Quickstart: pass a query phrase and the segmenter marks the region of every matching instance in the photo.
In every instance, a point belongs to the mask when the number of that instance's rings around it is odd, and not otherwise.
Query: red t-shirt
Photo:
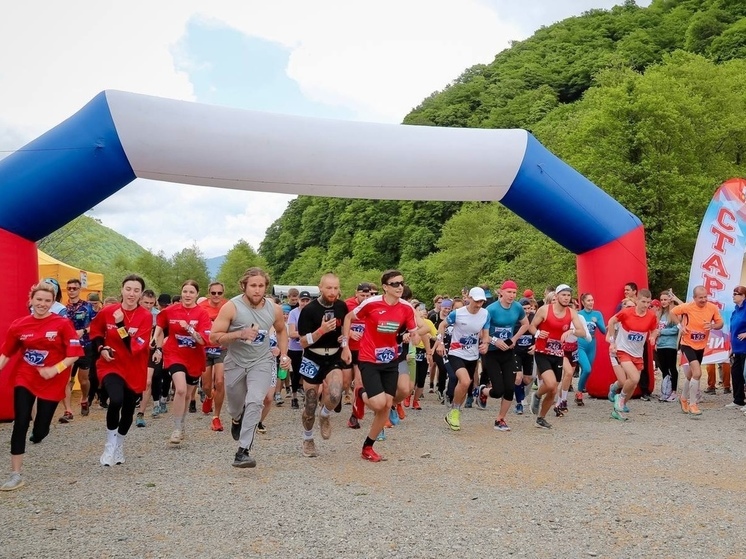
[[[152,313],[144,308],[139,306],[132,310],[122,310],[124,317],[124,328],[129,332],[129,348],[120,335],[113,316],[114,312],[121,308],[121,304],[117,303],[103,308],[96,316],[91,324],[90,339],[100,338],[104,340],[102,345],[111,347],[114,351],[113,360],[109,362],[99,356],[97,363],[97,374],[100,381],[108,374],[116,374],[123,378],[128,387],[136,393],[142,392],[146,389],[148,361],[152,326]]]
[[[157,325],[163,329],[167,336],[163,349],[164,368],[168,368],[175,364],[180,364],[185,366],[190,377],[200,377],[205,368],[205,345],[198,344],[185,329],[180,326],[179,322],[183,320],[194,328],[207,344],[211,327],[211,321],[206,311],[199,307],[185,308],[180,302],[166,308],[157,315]]]
[[[395,305],[391,305],[384,301],[383,296],[379,295],[365,300],[354,309],[354,317],[364,322],[365,328],[363,336],[360,341],[359,360],[363,362],[374,363],[387,363],[396,361],[400,350],[397,341],[397,334],[403,326],[410,331],[416,329],[414,310],[411,305],[404,301],[399,301]]]
[[[364,333],[365,329],[365,322],[361,320],[354,320],[351,324],[350,331]],[[356,297],[351,297],[344,301],[347,306],[348,312],[355,310],[360,304],[358,302]],[[351,336],[348,343],[351,351],[358,351],[360,346],[360,340],[354,340]]]
[[[198,308],[199,307],[205,310],[212,324],[216,319],[218,315],[220,310],[228,301],[227,299],[221,299],[217,307],[212,306],[209,299],[198,304]],[[216,348],[222,347],[218,345],[210,345],[208,340],[206,339],[205,349]]]
[[[48,380],[39,375],[38,369],[42,367],[54,366],[66,357],[79,357],[85,354],[71,321],[56,314],[51,314],[45,318],[39,319],[31,315],[23,317],[13,322],[8,331],[3,348],[2,354],[8,357],[19,351],[23,352],[15,370],[15,386],[21,386],[27,389],[38,398],[58,402],[64,398],[66,386],[70,378],[70,368]]]

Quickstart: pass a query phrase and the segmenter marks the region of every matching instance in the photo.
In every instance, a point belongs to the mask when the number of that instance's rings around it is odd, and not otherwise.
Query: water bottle
[[[278,372],[277,376],[279,380],[285,380],[287,377],[288,372],[287,369],[283,368],[280,368]]]

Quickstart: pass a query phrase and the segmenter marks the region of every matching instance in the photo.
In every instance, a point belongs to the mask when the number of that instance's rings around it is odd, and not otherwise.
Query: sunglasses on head
[[[210,294],[213,295],[222,295],[223,293],[223,291],[210,291]]]
[[[391,282],[387,283],[388,286],[396,288],[402,287],[405,285],[404,281],[399,281],[395,282]]]

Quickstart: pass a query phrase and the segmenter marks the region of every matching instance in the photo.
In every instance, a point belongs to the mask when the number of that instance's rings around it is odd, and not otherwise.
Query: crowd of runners
[[[284,302],[267,294],[271,278],[260,268],[249,268],[238,281],[241,294],[226,300],[224,284],[212,282],[203,298],[195,281],[184,281],[179,296],[155,295],[136,274],[123,278],[120,298],[80,300],[81,282],[74,279],[66,282],[67,305],[62,304],[61,285],[49,278],[32,287],[29,297],[30,314],[12,323],[0,355],[0,368],[12,366],[15,417],[11,437],[11,474],[1,490],[15,490],[25,485],[21,473],[27,440],[37,445],[48,435],[59,403],[65,405],[58,422],[69,423],[74,419],[71,388],[77,375],[81,395],[80,414],[86,416],[94,402],[106,409],[106,436],[100,463],[108,468],[125,462],[124,443],[131,426],[146,427],[146,414],[173,418],[169,445],[180,445],[187,435],[185,426],[189,411],[212,415],[211,430],[224,431],[221,415],[225,404],[230,432],[238,446],[231,464],[238,468],[255,467],[252,445],[272,407],[287,403],[300,414],[301,452],[304,457],[318,456],[314,424],[323,440],[331,438],[333,416],[349,403],[351,411],[346,427],[360,430],[368,408],[372,413],[361,447],[361,458],[373,462],[384,460],[373,446],[410,413],[416,413],[426,388],[444,405],[444,421],[450,431],[460,431],[463,407],[486,409],[490,398],[498,400],[494,429],[509,432],[508,415],[532,412],[536,428],[552,429],[548,418],[567,415],[569,394],[574,391],[575,405],[584,406],[586,386],[596,359],[610,359],[617,380],[609,388],[610,418],[629,421],[628,403],[639,386],[643,398],[649,399],[653,369],[662,372],[660,401],[677,402],[689,417],[698,418],[703,355],[711,332],[724,326],[717,305],[709,301],[704,287],[695,288],[692,302],[684,303],[667,290],[654,300],[650,291],[628,283],[618,309],[608,320],[594,307],[594,296],[588,292],[575,299],[569,284],[547,289],[539,300],[507,279],[493,295],[487,286],[465,289],[459,296],[437,295],[431,307],[415,298],[398,270],[385,271],[378,284],[360,283],[351,298],[341,298],[339,278],[331,272],[320,277],[318,298],[292,288]],[[746,357],[746,287],[737,287],[733,294],[735,309],[731,318],[732,368],[726,384],[734,399],[727,407],[746,409],[743,368]],[[601,335],[609,344],[609,355],[596,356],[596,340]],[[679,381],[679,362],[685,377]]]

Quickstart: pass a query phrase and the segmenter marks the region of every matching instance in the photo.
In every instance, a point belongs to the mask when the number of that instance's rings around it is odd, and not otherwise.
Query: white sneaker
[[[181,443],[183,439],[183,435],[182,430],[177,429],[173,431],[169,440],[170,443],[175,445]]]
[[[117,464],[124,464],[125,460],[123,449],[123,441],[118,441],[118,443],[115,447],[113,455],[113,461]]]
[[[0,487],[0,491],[12,491],[20,488],[25,485],[20,473],[16,472],[12,472],[8,480]]]
[[[730,403],[725,405],[724,407],[730,409],[741,408],[742,406],[733,402]]]
[[[114,454],[116,446],[115,444],[108,442],[105,445],[104,451],[100,458],[100,464],[104,466],[110,466],[110,467],[114,465]]]

